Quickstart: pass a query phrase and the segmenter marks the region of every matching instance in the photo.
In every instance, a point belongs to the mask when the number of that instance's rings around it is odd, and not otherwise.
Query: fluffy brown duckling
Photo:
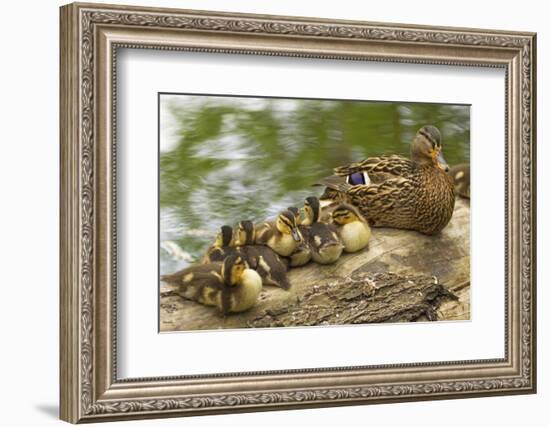
[[[371,231],[367,222],[355,207],[347,204],[341,204],[332,211],[332,221],[336,228],[336,231],[344,247],[344,251],[348,253],[356,252],[366,247],[367,246],[371,235]]]
[[[306,218],[301,224],[307,226],[308,242],[311,252],[312,260],[320,264],[330,264],[336,262],[341,255],[343,250],[343,246],[336,232],[336,227],[331,224],[326,224],[319,221],[321,213],[321,207],[318,197],[309,197],[305,199],[304,210]]]
[[[456,193],[460,196],[464,198],[470,198],[470,164],[460,164],[450,168],[449,174],[453,180],[455,188]]]
[[[302,219],[299,208],[293,207],[289,207],[288,210],[294,214],[296,222],[300,231],[302,235],[302,241],[295,250],[289,257],[289,266],[294,267],[302,266],[308,263],[311,259],[311,250],[308,243],[308,227],[302,224]]]
[[[228,256],[235,253],[235,249],[234,234],[232,227],[224,224],[216,237],[215,241],[207,250],[202,260],[203,264],[215,262],[221,262]]]
[[[254,243],[258,245],[264,245],[268,246],[281,256],[290,256],[297,248],[303,239],[296,223],[296,219],[293,213],[287,210],[278,215],[274,222],[265,222],[255,227],[255,238]]]
[[[227,257],[221,262],[192,266],[170,275],[162,276],[161,280],[179,287],[179,294],[184,298],[209,306],[215,306],[223,314],[246,311],[254,306],[262,288],[262,280],[257,272],[249,268],[243,256],[235,253]]]
[[[290,289],[290,283],[287,277],[287,265],[270,247],[262,245],[255,245],[255,225],[250,221],[241,221],[237,229],[235,241],[236,248],[245,258],[249,266],[253,269],[258,272],[262,279],[264,285],[271,285],[280,287],[284,289]]]

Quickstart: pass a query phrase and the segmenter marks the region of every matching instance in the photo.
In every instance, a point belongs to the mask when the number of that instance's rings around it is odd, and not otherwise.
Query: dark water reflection
[[[263,220],[292,205],[300,206],[306,196],[320,193],[320,189],[311,187],[319,178],[329,175],[334,167],[374,155],[395,153],[408,156],[410,143],[417,129],[426,124],[436,125],[442,131],[444,156],[450,165],[469,162],[470,106],[433,104],[343,101],[240,98],[178,95],[174,96],[162,95],[161,99],[160,208],[160,274],[174,271],[199,258],[222,224],[233,224],[242,219]]]

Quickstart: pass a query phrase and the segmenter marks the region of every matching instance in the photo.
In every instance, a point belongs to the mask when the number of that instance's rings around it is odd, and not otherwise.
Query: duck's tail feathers
[[[324,178],[319,181],[319,185],[323,185],[333,190],[346,193],[352,186],[347,181],[345,176],[332,175],[328,177]]]

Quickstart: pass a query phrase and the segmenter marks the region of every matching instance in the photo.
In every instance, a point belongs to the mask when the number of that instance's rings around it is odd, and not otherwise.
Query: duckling
[[[456,193],[460,196],[464,198],[470,198],[470,164],[460,164],[455,166],[454,166],[449,170],[449,174],[453,180],[455,188]]]
[[[302,236],[298,228],[294,214],[288,210],[279,214],[274,222],[265,222],[256,227],[254,243],[258,245],[264,245],[268,246],[281,256],[290,256],[296,249],[303,240]]]
[[[336,262],[341,255],[343,250],[343,246],[336,232],[336,227],[331,224],[326,224],[319,221],[321,207],[318,197],[307,197],[304,206],[304,211],[307,217],[301,224],[309,226],[308,231],[308,243],[310,247],[312,259],[319,264],[328,264]]]
[[[325,199],[327,200],[320,200],[320,213],[319,222],[325,223],[329,224],[333,222],[332,219],[332,214],[335,209],[341,205],[341,203],[333,200]]]
[[[171,275],[162,276],[160,280],[179,286],[179,294],[184,298],[209,306],[215,306],[224,315],[233,312],[241,312],[250,309],[256,302],[262,288],[262,280],[257,272],[249,268],[244,258],[236,253],[225,258],[223,262],[191,266]]]
[[[215,262],[221,262],[228,256],[236,252],[234,248],[235,244],[233,236],[233,228],[227,225],[221,226],[221,230],[216,237],[214,244],[209,247],[206,252],[202,260],[202,264],[205,264]]]
[[[258,272],[262,279],[264,285],[272,285],[280,287],[286,290],[290,288],[290,284],[287,277],[287,265],[269,246],[254,245],[255,227],[251,221],[241,221],[239,224],[235,241],[236,248],[245,258],[250,268]]]
[[[302,266],[308,263],[311,259],[311,250],[307,242],[308,230],[307,226],[302,225],[302,219],[299,208],[293,207],[289,207],[288,210],[294,214],[296,222],[301,233],[303,238],[302,242],[298,246],[293,253],[289,256],[289,266],[294,267]]]
[[[300,225],[302,220],[301,216],[300,211],[299,209],[293,206],[291,206],[286,209],[294,215],[296,224],[299,226]]]
[[[333,223],[336,227],[336,231],[344,247],[344,251],[348,253],[356,252],[366,247],[367,246],[371,235],[371,231],[367,222],[354,206],[346,204],[341,204],[332,211],[332,219]]]

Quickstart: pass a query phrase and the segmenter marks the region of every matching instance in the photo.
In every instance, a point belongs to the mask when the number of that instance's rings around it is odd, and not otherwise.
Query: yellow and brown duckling
[[[455,186],[455,190],[458,195],[464,198],[470,198],[470,164],[460,164],[450,168],[449,174],[453,180]]]
[[[227,225],[223,225],[214,242],[207,250],[202,260],[203,264],[215,262],[221,262],[228,256],[235,253],[234,245],[235,247],[233,228]]]
[[[222,314],[245,311],[254,306],[262,288],[262,280],[257,272],[249,268],[243,256],[235,253],[227,257],[221,262],[192,266],[170,275],[162,276],[161,280],[179,287],[179,295],[187,299],[195,301],[204,305],[217,307]]]
[[[239,253],[243,255],[249,266],[251,268],[258,272],[262,279],[264,285],[271,285],[280,287],[284,289],[290,289],[290,283],[287,277],[287,264],[268,246],[254,244],[255,238],[255,227],[253,223],[248,221],[241,221],[239,224],[235,241],[236,249]]]
[[[343,246],[336,232],[336,227],[331,224],[326,224],[319,221],[321,210],[319,199],[316,197],[309,197],[305,199],[304,210],[306,218],[301,224],[307,226],[307,241],[310,248],[313,261],[320,264],[330,264],[336,262],[342,254]]]
[[[293,214],[295,219],[295,223],[299,226],[301,224],[302,220],[301,214],[299,209],[294,206],[291,206],[286,209]]]
[[[332,211],[332,222],[336,227],[336,231],[344,247],[344,251],[348,253],[356,252],[366,247],[367,246],[371,235],[371,231],[367,222],[355,207],[348,204],[341,204]]]
[[[448,166],[443,157],[440,131],[435,126],[424,126],[417,133],[411,145],[411,159],[395,155],[368,158],[358,163],[336,168],[335,175],[322,181],[328,188],[321,198],[347,202],[357,207],[370,224],[377,227],[390,227],[415,230],[430,235],[438,233],[447,225],[453,214],[455,199],[454,186],[451,177],[447,174]]]
[[[308,243],[308,227],[302,224],[302,219],[299,208],[293,207],[289,207],[288,210],[294,214],[296,222],[300,231],[302,235],[302,241],[295,250],[289,257],[289,263],[290,267],[295,267],[302,266],[308,263],[311,259],[311,250]]]
[[[293,213],[287,210],[278,215],[274,222],[265,222],[256,226],[254,243],[258,245],[264,245],[268,246],[281,256],[290,256],[296,249],[302,241],[302,236],[296,223],[296,219]]]

